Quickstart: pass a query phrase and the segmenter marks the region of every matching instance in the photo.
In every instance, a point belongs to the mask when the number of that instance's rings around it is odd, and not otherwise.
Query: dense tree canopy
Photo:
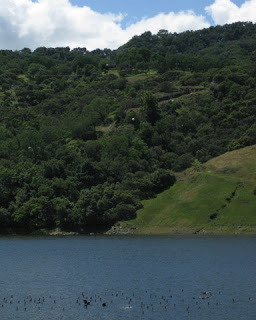
[[[39,48],[32,52],[28,47],[18,51],[0,50],[0,232],[31,232],[44,229],[59,228],[73,230],[85,230],[93,228],[107,228],[117,221],[134,218],[138,209],[142,206],[141,200],[150,198],[172,185],[175,181],[174,171],[184,170],[196,161],[200,163],[228,151],[256,143],[256,91],[255,38],[256,26],[251,23],[238,23],[231,25],[212,27],[194,32],[190,31],[179,34],[171,34],[161,29],[156,36],[147,32],[130,40],[127,44],[115,51],[106,49],[89,52],[84,48]]]

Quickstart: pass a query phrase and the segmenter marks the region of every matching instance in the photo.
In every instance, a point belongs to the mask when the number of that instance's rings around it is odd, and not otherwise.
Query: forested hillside
[[[175,173],[229,151],[256,144],[256,125],[255,121],[256,107],[256,25],[249,23],[237,23],[230,25],[213,27],[195,32],[190,31],[179,34],[171,34],[161,29],[156,36],[147,32],[130,40],[127,44],[114,51],[108,49],[89,51],[84,48],[39,48],[32,52],[28,47],[16,52],[0,49],[0,232],[30,232],[60,228],[66,230],[77,230],[106,229],[117,221],[132,219],[142,205],[141,200],[151,198],[175,183]]]

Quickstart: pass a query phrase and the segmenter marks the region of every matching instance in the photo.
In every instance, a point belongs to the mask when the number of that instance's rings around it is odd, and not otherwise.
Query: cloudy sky
[[[150,0],[118,0],[0,0],[0,49],[6,49],[19,50],[25,47],[33,49],[41,46],[52,47],[85,47],[89,50],[108,48],[115,49],[126,42],[135,35],[139,35],[147,30],[156,33],[161,29],[166,29],[170,32],[181,32],[187,30],[195,30],[205,28],[211,25],[221,25],[238,21],[251,21],[256,23],[256,0]]]

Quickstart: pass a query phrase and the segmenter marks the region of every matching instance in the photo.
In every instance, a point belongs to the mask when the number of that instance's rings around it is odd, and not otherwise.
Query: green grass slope
[[[156,198],[144,201],[144,208],[139,211],[136,219],[126,222],[119,223],[117,230],[132,230],[133,233],[148,234],[189,233],[252,233],[256,232],[256,195],[254,195],[254,190],[256,186],[256,145],[226,153],[209,161],[202,166],[195,166],[181,173],[177,174],[177,182],[174,186],[160,194]]]

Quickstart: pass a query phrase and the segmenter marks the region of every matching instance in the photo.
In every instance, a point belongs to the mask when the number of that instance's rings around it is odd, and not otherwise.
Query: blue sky
[[[205,8],[214,2],[210,0],[196,0],[192,1],[186,0],[155,0],[151,1],[147,0],[128,0],[124,1],[110,0],[71,0],[71,3],[80,7],[84,6],[88,6],[94,10],[101,13],[105,13],[110,12],[118,14],[118,13],[127,14],[122,24],[125,28],[126,25],[137,21],[144,16],[151,17],[156,15],[161,12],[167,13],[171,11],[177,12],[182,11],[192,10],[199,14],[205,14]],[[232,0],[233,3],[239,6],[245,2],[242,0]],[[212,24],[215,24],[212,20]]]
[[[179,33],[188,30],[196,30],[207,28],[212,25],[222,25],[239,21],[249,21],[256,22],[256,0],[197,0],[193,1],[183,0],[155,0],[151,1],[141,0],[129,0],[123,1],[109,0],[0,0],[0,49],[20,50],[26,47],[33,49],[41,46],[50,47],[85,47],[89,50],[100,48],[116,49],[131,39],[134,35],[139,35],[146,31],[151,31],[154,35],[161,29]]]
[[[147,15],[151,16],[155,15],[160,12],[168,13],[169,11],[173,11],[177,12],[183,10],[193,10],[199,13],[203,14],[205,7],[210,5],[214,1],[208,0],[196,0],[192,1],[186,0],[156,0],[152,1],[144,0],[128,0],[124,1],[108,0],[71,0],[71,3],[80,7],[85,6],[89,6],[94,10],[98,11],[102,13],[111,12],[118,13],[120,12],[129,14],[131,16],[140,16]],[[238,5],[240,5],[245,1],[241,0],[233,0],[232,2]]]

